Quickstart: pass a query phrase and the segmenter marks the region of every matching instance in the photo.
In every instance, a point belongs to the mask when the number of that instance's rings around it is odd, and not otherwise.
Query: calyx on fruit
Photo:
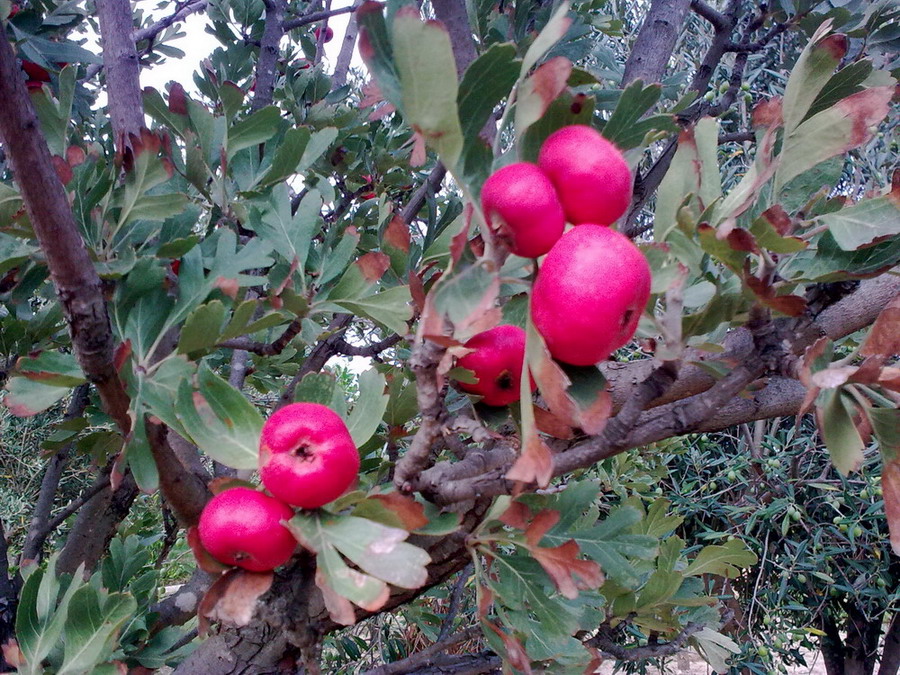
[[[467,341],[464,346],[474,350],[458,359],[457,365],[472,371],[478,379],[477,384],[458,382],[459,388],[465,392],[480,395],[485,404],[493,406],[504,406],[519,400],[526,338],[524,330],[514,325],[499,325],[494,328],[477,334]],[[536,387],[532,380],[532,392]]]
[[[342,419],[328,407],[314,403],[294,403],[277,411],[264,422],[260,438],[260,477],[266,488],[277,498],[289,504],[307,509],[317,508],[334,500],[349,488],[356,478],[360,467],[360,458],[352,438]]]
[[[482,207],[487,224],[506,241],[513,254],[533,258],[545,254],[560,237],[566,224],[563,209],[553,185],[548,178],[536,165],[525,162],[518,162],[499,169],[485,181],[481,194]]]
[[[630,204],[632,193],[632,177],[628,165],[619,149],[593,128],[583,125],[571,125],[556,131],[547,138],[539,151],[538,165],[555,187],[568,222],[577,225],[587,223],[599,225],[610,225],[623,215]]]
[[[202,545],[214,558],[225,564],[237,566],[255,572],[272,570],[288,561],[298,543],[291,532],[280,523],[291,519],[295,513],[289,506],[261,492],[245,487],[234,487],[226,490],[213,497],[203,509],[198,526],[199,537]]]
[[[532,290],[531,311],[535,327],[543,337],[552,357],[569,364],[583,366],[594,364],[609,357],[612,352],[626,344],[633,335],[650,294],[651,271],[644,255],[627,237],[612,229],[594,224],[583,224],[565,233],[543,260]]]

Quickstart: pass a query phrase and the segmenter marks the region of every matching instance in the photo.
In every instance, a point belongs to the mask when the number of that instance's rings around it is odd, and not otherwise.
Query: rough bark
[[[175,675],[277,675],[284,672],[280,667],[288,641],[283,633],[263,623],[255,623],[239,632],[226,630],[207,639],[184,661],[174,670]]]
[[[272,103],[276,76],[276,65],[279,54],[279,44],[284,32],[282,26],[284,11],[282,0],[266,0],[265,5],[266,9],[263,34],[260,47],[256,70],[256,86],[253,99],[251,103],[251,110],[256,111]]]
[[[352,58],[355,49],[359,28],[356,20],[350,20],[345,34],[342,40],[340,51],[336,60],[334,71],[332,77],[332,89],[338,89],[346,84]]]
[[[900,613],[895,613],[892,618],[885,635],[879,670],[877,675],[896,675],[900,670]]]
[[[130,147],[130,135],[137,136],[144,125],[142,99],[139,81],[140,66],[133,35],[133,16],[130,2],[126,0],[97,0],[96,5],[99,20],[105,73],[108,96],[109,118],[112,126],[116,149],[119,154],[125,154]]]
[[[661,81],[679,35],[683,28],[690,6],[690,0],[652,0],[643,24],[635,41],[631,54],[626,62],[622,82],[623,88],[640,78],[645,84]]]

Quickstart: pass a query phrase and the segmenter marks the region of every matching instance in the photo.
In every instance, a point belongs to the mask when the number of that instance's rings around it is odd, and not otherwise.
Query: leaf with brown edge
[[[514,499],[500,516],[498,520],[509,527],[525,531],[532,518],[532,514],[530,508],[525,504]]]
[[[736,251],[749,252],[759,254],[760,250],[754,237],[749,231],[742,228],[734,228],[728,234],[726,239],[730,247]]]
[[[555,438],[565,440],[569,440],[575,437],[573,428],[554,414],[538,406],[534,406],[534,414],[536,426],[539,431]]]
[[[197,527],[193,526],[188,528],[187,533],[187,542],[193,553],[199,568],[210,574],[216,575],[220,575],[226,572],[232,568],[221,563],[211,556],[201,544]]]
[[[411,497],[397,492],[373,495],[355,505],[352,515],[362,517],[393,527],[401,528],[408,531],[416,530],[426,526],[430,522],[425,515],[424,505]]]
[[[890,533],[891,546],[895,554],[900,555],[900,410],[893,408],[879,408],[869,407],[865,411],[880,448],[882,463],[881,481],[885,511]]]
[[[334,591],[328,584],[326,579],[321,570],[317,568],[315,575],[315,582],[322,594],[324,603],[331,619],[340,625],[349,626],[356,623],[355,611],[352,603],[348,600]]]
[[[374,283],[381,279],[381,278],[390,266],[390,259],[387,254],[380,252],[369,252],[360,257],[355,263],[359,268],[365,280],[370,283]]]
[[[878,355],[889,357],[900,353],[900,295],[898,295],[882,310],[869,332],[860,350],[860,354],[865,356]]]
[[[777,295],[777,291],[775,287],[767,284],[755,276],[749,274],[745,276],[745,282],[748,287],[764,305],[784,314],[790,316],[800,316],[806,311],[806,302],[804,298],[794,295]]]
[[[532,555],[547,573],[560,593],[568,599],[575,599],[578,595],[579,590],[595,589],[602,585],[605,578],[598,564],[592,561],[579,559],[580,548],[575,540],[570,540],[559,546],[551,548],[534,547],[530,549]]]
[[[575,401],[568,395],[568,389],[572,382],[561,366],[553,360],[542,338],[529,320],[526,327],[527,333],[527,339],[526,346],[529,370],[536,383],[541,396],[549,409],[550,413],[563,423],[571,427],[580,426]]]
[[[234,570],[216,581],[213,586],[222,585],[221,591],[216,593],[211,601],[206,600],[212,591],[212,587],[201,603],[200,615],[210,620],[239,627],[248,626],[254,615],[260,598],[271,588],[274,578],[273,572],[251,572],[244,570]]]
[[[483,618],[482,623],[492,630],[502,641],[506,651],[505,660],[514,668],[528,675],[532,675],[530,660],[524,647],[518,639],[504,632],[493,623]]]
[[[552,477],[553,464],[551,451],[535,431],[524,439],[522,451],[511,468],[506,475],[507,479],[528,484],[534,483],[543,488],[548,485]]]
[[[184,88],[179,82],[173,81],[170,86],[168,104],[169,110],[175,114],[184,115],[188,115],[187,100],[187,96]]]
[[[552,102],[557,99],[567,86],[567,82],[572,71],[573,65],[569,59],[563,56],[558,56],[550,59],[537,68],[530,77],[521,82],[517,91],[517,97],[515,111],[515,121],[516,133],[519,138],[523,136],[527,128],[539,120],[544,114]]]
[[[559,522],[561,515],[558,511],[550,509],[545,509],[536,514],[528,526],[525,530],[525,538],[529,547],[537,547],[544,536],[551,528]]]
[[[422,278],[419,273],[410,270],[408,277],[410,293],[413,304],[418,315],[424,311],[426,294]]]
[[[389,222],[384,231],[383,238],[384,243],[393,247],[405,253],[409,253],[411,242],[410,232],[408,226],[399,215],[394,215]]]

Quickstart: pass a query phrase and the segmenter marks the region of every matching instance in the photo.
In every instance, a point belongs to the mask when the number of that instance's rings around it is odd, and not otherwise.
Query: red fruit
[[[296,547],[297,542],[291,532],[280,523],[289,520],[295,515],[289,506],[256,490],[244,487],[236,487],[224,491],[212,498],[203,509],[198,526],[199,537],[204,548],[215,558],[225,564],[234,565],[255,572],[272,570],[288,561]]]
[[[573,125],[562,128],[547,138],[539,153],[538,164],[556,188],[568,222],[576,225],[586,223],[609,225],[623,215],[630,204],[632,193],[632,177],[628,166],[622,154],[617,147],[592,128],[584,125]]]
[[[277,498],[289,504],[307,509],[317,508],[334,500],[349,488],[356,478],[360,467],[360,459],[352,438],[346,426],[339,416],[326,406],[313,403],[296,403],[287,406],[273,414],[264,424],[260,439],[260,476],[265,487]]]
[[[635,332],[642,312],[649,298],[651,283],[651,271],[643,254],[627,237],[612,229],[592,224],[584,224],[565,233],[543,260],[532,291],[531,310],[535,326],[544,339],[553,357],[566,363],[583,366],[597,363],[628,342]]]
[[[10,19],[14,17],[19,13],[20,9],[19,5],[15,3],[11,5],[8,17]]]
[[[524,162],[509,165],[495,172],[485,181],[481,194],[482,207],[487,224],[506,240],[512,253],[525,257],[533,258],[545,254],[561,236],[565,225],[564,213],[552,183],[536,165]]]
[[[33,62],[26,60],[22,60],[22,68],[28,77],[28,80],[42,82],[49,82],[51,78],[49,72],[41,66]]]
[[[44,84],[43,82],[34,80],[26,80],[26,86],[29,91],[37,91],[42,89]]]
[[[480,395],[485,404],[493,406],[504,406],[520,399],[520,385],[522,374],[526,337],[523,329],[512,325],[501,325],[475,335],[465,343],[465,347],[476,350],[458,359],[457,365],[473,371],[478,380],[475,384],[459,382],[458,387],[468,393]],[[536,388],[532,381],[532,391]]]
[[[323,42],[327,43],[331,41],[334,36],[334,30],[330,27],[326,28],[325,36]],[[315,38],[318,42],[321,28],[315,28],[314,33]]]

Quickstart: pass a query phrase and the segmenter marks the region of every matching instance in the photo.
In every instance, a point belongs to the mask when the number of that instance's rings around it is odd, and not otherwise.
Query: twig
[[[409,224],[414,220],[424,204],[428,196],[437,192],[447,171],[442,163],[438,162],[432,170],[425,181],[414,193],[407,204],[401,212],[400,216],[405,223]]]
[[[342,333],[349,325],[354,317],[350,314],[339,314],[334,317],[328,329],[330,333],[327,337],[316,344],[280,397],[276,409],[292,403],[295,389],[305,375],[321,370],[329,359],[338,353],[336,346],[342,338]]]
[[[397,344],[404,339],[402,335],[393,334],[377,342],[363,346],[352,345],[342,338],[336,341],[335,348],[339,354],[347,356],[362,357],[373,357],[378,355]]]
[[[472,626],[442,640],[438,641],[424,649],[398,661],[365,671],[362,675],[402,675],[411,673],[414,669],[432,664],[433,658],[455,645],[464,642],[481,634],[481,626]]]
[[[336,16],[348,13],[355,11],[359,5],[355,4],[350,6],[326,11],[315,12],[298,18],[282,22],[282,29],[286,32],[320,21]]]
[[[631,662],[673,655],[681,651],[683,646],[692,635],[703,629],[704,623],[688,623],[680,632],[667,642],[659,644],[652,644],[636,647],[628,647],[615,643],[602,632],[586,641],[587,645],[598,648],[607,656],[620,661]]]
[[[448,637],[453,626],[455,619],[459,612],[462,598],[466,583],[471,575],[473,570],[473,564],[471,561],[459,574],[452,591],[449,605],[445,616],[442,622],[438,636],[437,642],[440,642]]]
[[[265,356],[279,355],[300,332],[302,328],[302,320],[299,316],[291,321],[284,331],[277,339],[270,343],[265,343],[242,337],[226,340],[218,344],[217,347],[234,349]]]

